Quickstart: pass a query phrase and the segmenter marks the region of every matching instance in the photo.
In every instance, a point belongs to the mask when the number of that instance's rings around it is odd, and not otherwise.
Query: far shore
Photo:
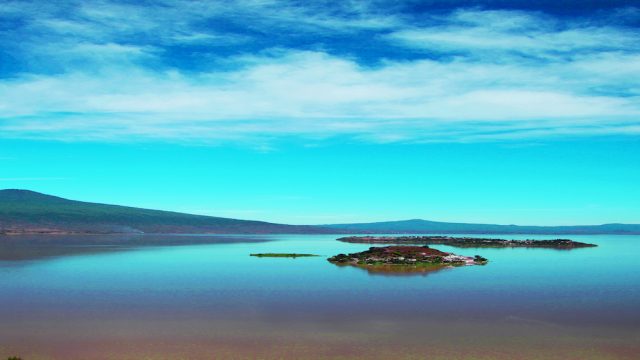
[[[523,247],[530,248],[542,248],[569,249],[591,247],[595,247],[598,245],[579,242],[568,239],[561,239],[541,240],[529,239],[521,240],[489,238],[460,237],[440,236],[351,236],[336,239],[339,241],[351,243],[380,244],[402,244],[447,245],[456,247],[491,248]]]

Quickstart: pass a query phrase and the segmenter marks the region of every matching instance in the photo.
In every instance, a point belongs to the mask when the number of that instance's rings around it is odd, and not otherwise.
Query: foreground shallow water
[[[410,274],[372,272],[356,267],[340,267],[325,261],[331,255],[365,250],[371,245],[340,243],[331,235],[274,235],[270,236],[174,237],[72,237],[0,238],[0,359],[16,354],[26,359],[116,359],[311,358],[556,359],[637,359],[640,355],[640,264],[640,236],[569,236],[573,240],[598,244],[596,248],[565,250],[541,249],[463,249],[437,245],[433,248],[464,255],[482,255],[490,260],[489,264]],[[250,258],[249,253],[288,253],[314,253],[323,256],[303,258]],[[507,238],[555,238],[551,236],[497,236]],[[164,246],[186,240],[196,244]]]

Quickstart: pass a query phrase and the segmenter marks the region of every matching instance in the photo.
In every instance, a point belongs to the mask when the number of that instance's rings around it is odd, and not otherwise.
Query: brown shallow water
[[[1,337],[13,345],[1,349],[5,353],[19,353],[26,359],[165,359],[262,358],[266,359],[299,358],[387,359],[394,358],[419,359],[427,358],[434,359],[637,359],[640,352],[640,338],[598,329],[560,327],[550,324],[531,323],[523,319],[510,319],[494,324],[457,321],[446,322],[412,321],[395,322],[386,320],[377,321],[331,322],[253,322],[248,326],[247,321],[173,320],[165,319],[148,321],[120,319],[82,320],[73,318],[73,324],[66,321],[27,323],[10,331],[0,330]]]
[[[221,239],[218,244],[181,246],[115,246],[96,243],[78,248],[77,240],[49,252],[42,246],[0,248],[0,337],[0,359],[16,354],[26,359],[422,359],[636,359],[640,358],[640,316],[637,311],[639,278],[633,253],[640,238],[616,239],[597,237],[589,239],[604,244],[598,248],[569,252],[481,249],[471,253],[441,248],[466,255],[480,254],[490,259],[489,265],[465,267],[416,274],[374,273],[355,267],[339,267],[325,261],[326,256],[362,249],[360,245],[336,243],[331,236],[297,236],[254,239]],[[280,259],[259,259],[248,255],[253,252],[294,252],[322,254],[320,258]],[[618,256],[617,267],[602,267],[602,259],[626,249],[630,256]]]

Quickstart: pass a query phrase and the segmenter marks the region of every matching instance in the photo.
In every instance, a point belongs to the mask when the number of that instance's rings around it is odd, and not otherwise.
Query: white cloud
[[[344,17],[332,17],[324,13],[311,14],[309,9],[298,7],[277,8],[273,1],[254,1],[240,8],[236,2],[225,8],[207,3],[181,3],[181,13],[169,5],[167,12],[108,3],[83,8],[75,20],[40,19],[36,24],[70,37],[64,40],[66,46],[32,43],[33,49],[49,54],[52,61],[63,65],[65,71],[53,74],[28,74],[0,81],[0,137],[46,138],[68,140],[125,141],[143,139],[159,139],[171,141],[250,141],[283,137],[321,138],[344,135],[365,141],[471,141],[533,137],[606,135],[615,134],[637,135],[640,121],[640,50],[636,48],[640,36],[623,29],[581,24],[561,24],[533,13],[491,11],[459,11],[439,19],[440,25],[419,27],[401,23],[399,19],[374,14],[364,5],[352,6],[351,26]],[[320,51],[276,49],[226,58],[232,69],[208,65],[203,71],[161,70],[147,65],[161,55],[161,47],[117,42],[118,37],[133,31],[153,34],[160,43],[248,42],[252,39],[191,30],[189,23],[206,15],[236,13],[245,15],[265,12],[255,21],[292,25],[300,17],[303,30],[335,27],[349,32],[355,27],[396,29],[386,37],[389,46],[434,50],[456,55],[428,60],[387,60],[374,67],[363,66],[355,60]],[[108,28],[124,20],[127,26]]]
[[[4,115],[0,128],[4,136],[16,136],[57,137],[74,136],[102,139],[112,137],[220,140],[283,135],[352,135],[387,140],[427,140],[441,136],[443,126],[465,133],[487,131],[481,123],[503,123],[506,129],[515,129],[523,122],[559,128],[581,128],[575,133],[583,133],[585,125],[605,127],[611,122],[634,123],[640,113],[637,96],[626,97],[586,94],[580,88],[573,89],[574,73],[582,72],[598,78],[590,80],[592,86],[609,84],[605,76],[592,72],[589,64],[597,64],[595,71],[602,65],[602,60],[576,63],[567,76],[563,74],[569,65],[549,66],[544,72],[547,77],[539,77],[540,69],[461,62],[445,63],[422,61],[407,63],[389,63],[378,69],[362,68],[353,62],[320,53],[292,52],[278,58],[252,59],[254,64],[233,72],[213,72],[192,76],[176,73],[146,72],[136,68],[99,75],[78,73],[51,76],[29,77],[0,85],[0,109]],[[625,64],[608,63],[618,71],[611,76],[621,78]]]
[[[462,10],[448,16],[443,24],[431,26],[406,28],[388,34],[387,38],[393,42],[398,42],[409,47],[433,51],[459,53],[476,56],[492,57],[499,62],[506,53],[516,53],[522,56],[545,58],[559,58],[578,55],[585,51],[603,51],[628,50],[637,51],[637,45],[640,37],[635,31],[607,26],[594,26],[589,23],[561,23],[547,17],[515,11],[480,11]]]
[[[153,4],[142,4],[107,1],[95,1],[82,3],[77,7],[67,4],[72,16],[60,19],[60,9],[54,5],[42,6],[23,6],[19,13],[29,15],[32,29],[51,32],[57,35],[69,36],[86,41],[106,42],[125,41],[133,35],[142,35],[149,40],[160,44],[179,43],[210,40],[235,42],[249,40],[246,34],[213,32],[201,23],[208,22],[241,21],[247,30],[263,33],[279,34],[289,29],[288,35],[298,32],[347,32],[365,29],[389,29],[401,25],[401,21],[395,16],[377,13],[366,1],[348,1],[337,3],[330,7],[310,3],[297,5],[281,1],[255,0],[205,1],[167,0]]]

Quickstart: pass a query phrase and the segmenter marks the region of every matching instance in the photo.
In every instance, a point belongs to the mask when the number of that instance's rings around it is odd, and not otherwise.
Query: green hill
[[[284,225],[265,222],[196,215],[165,211],[153,210],[130,207],[75,201],[26,190],[9,189],[0,191],[0,233],[256,233],[311,233],[328,232],[320,227]]]
[[[76,201],[26,190],[8,189],[0,191],[0,234],[76,233],[97,234],[122,233],[193,234],[248,234],[303,233],[307,234],[320,233],[348,234],[365,233],[465,234],[640,234],[640,224],[615,224],[572,226],[528,226],[437,222],[418,219],[397,221],[314,226],[278,224],[265,222],[186,214],[182,213]]]

